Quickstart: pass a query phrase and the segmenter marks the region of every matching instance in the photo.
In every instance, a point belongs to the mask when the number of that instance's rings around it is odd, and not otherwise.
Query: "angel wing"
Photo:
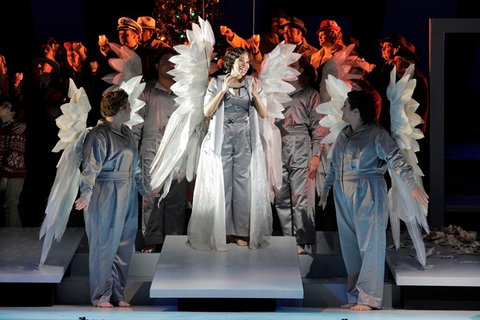
[[[117,54],[118,58],[112,58],[108,61],[111,67],[116,71],[106,75],[101,79],[113,85],[105,90],[107,92],[112,91],[119,87],[120,84],[129,80],[134,77],[142,75],[142,65],[140,56],[126,46],[122,46],[118,44],[114,43],[110,43],[110,46],[115,53]]]
[[[316,176],[316,189],[319,194],[323,188],[325,177],[331,162],[331,151],[336,140],[339,134],[347,124],[342,118],[343,113],[342,113],[341,109],[345,102],[348,92],[351,91],[351,87],[344,81],[332,75],[328,75],[326,82],[326,88],[330,97],[329,101],[320,104],[316,109],[317,112],[325,115],[320,121],[320,125],[329,129],[329,134],[322,139],[322,144],[324,144],[324,151],[322,151],[320,158],[320,163],[317,169]]]
[[[141,83],[142,77],[141,75],[130,78],[127,82],[122,82],[120,86],[129,96],[128,98],[130,105],[131,111],[130,120],[124,123],[131,129],[135,125],[144,122],[144,120],[138,113],[139,110],[145,106],[145,102],[139,99],[138,98],[143,91],[147,83]]]
[[[63,152],[57,165],[57,170],[55,179],[48,200],[46,211],[46,216],[41,226],[39,238],[45,237],[42,250],[40,262],[40,267],[44,264],[52,244],[53,240],[60,241],[66,228],[72,207],[78,192],[80,176],[80,165],[82,158],[82,154],[83,140],[87,131],[86,124],[88,113],[91,108],[88,98],[83,88],[77,88],[73,80],[69,79],[69,90],[68,95],[71,101],[61,106],[62,115],[56,119],[56,123],[60,130],[58,134],[60,141],[58,141],[52,152]]]
[[[158,150],[150,168],[152,189],[163,190],[160,200],[168,194],[171,183],[175,178],[186,177],[189,182],[194,178],[196,171],[199,155],[200,145],[204,135],[203,127],[204,117],[203,110],[204,98],[208,84],[209,67],[215,42],[214,34],[209,21],[199,18],[199,25],[192,23],[192,30],[187,30],[187,37],[190,45],[180,45],[173,47],[179,54],[172,57],[171,61],[175,64],[175,68],[169,73],[174,76],[175,82],[171,89],[178,96],[175,100],[179,105],[170,118],[165,129],[165,132]]]
[[[398,82],[396,80],[396,68],[395,66],[390,75],[390,83],[387,89],[387,97],[390,102],[391,126],[391,133],[393,138],[399,146],[408,164],[412,166],[416,182],[423,187],[422,177],[423,173],[418,165],[418,161],[415,152],[419,151],[419,145],[417,140],[424,137],[420,129],[414,127],[423,122],[420,116],[414,112],[420,104],[411,98],[416,85],[416,80],[412,78],[415,66],[412,64]],[[389,170],[389,173],[392,178],[392,187],[389,191],[389,212],[393,238],[397,250],[400,245],[400,219],[404,221],[414,245],[419,262],[424,266],[426,262],[426,254],[422,236],[419,227],[423,227],[426,232],[429,232],[429,227],[426,219],[428,207],[413,200],[409,189],[397,173]]]
[[[279,130],[275,123],[275,118],[284,118],[282,111],[284,110],[283,103],[291,101],[289,94],[296,89],[284,79],[294,79],[301,73],[288,66],[300,58],[301,54],[294,53],[295,45],[289,44],[282,42],[275,47],[271,52],[266,55],[261,65],[258,78],[266,96],[267,117],[264,119],[260,119],[259,126],[265,152],[267,159],[267,169],[270,188],[270,199],[272,203],[276,193],[280,191],[282,184],[282,180],[281,135]]]

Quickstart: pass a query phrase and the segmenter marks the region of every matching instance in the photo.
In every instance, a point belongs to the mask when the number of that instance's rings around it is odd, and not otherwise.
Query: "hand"
[[[222,86],[222,90],[225,94],[227,92],[229,87],[233,80],[235,80],[235,76],[230,73],[226,75]]]
[[[80,210],[84,209],[87,210],[89,205],[89,201],[83,198],[78,198],[75,202],[75,209]]]
[[[222,35],[226,36],[228,38],[233,38],[234,34],[232,30],[226,26],[222,26],[224,25],[220,26],[220,30]]]
[[[415,203],[418,201],[419,202],[424,205],[426,205],[430,202],[428,200],[429,196],[428,196],[423,188],[424,187],[419,186],[417,187],[411,191],[411,193]]]
[[[258,95],[258,82],[259,82],[258,78],[253,78],[253,79],[251,87],[251,91],[253,95]]]
[[[109,43],[108,38],[105,37],[105,35],[101,35],[100,34],[98,43],[100,48],[101,53],[106,56],[108,52],[110,50],[110,46]]]
[[[90,69],[92,73],[96,73],[98,68],[98,63],[97,61],[94,61],[90,62]]]
[[[0,180],[0,190],[6,190],[7,188],[7,186],[8,178],[4,177],[3,176]]]
[[[25,123],[16,123],[13,125],[13,129],[14,133],[18,134],[22,134],[26,129],[26,127],[27,127]]]
[[[14,89],[18,89],[22,80],[23,80],[23,73],[15,73],[15,74],[12,78],[13,85]]]
[[[319,204],[318,205],[324,208],[326,204],[328,196],[328,192],[321,192]]]
[[[311,179],[315,179],[316,173],[316,171],[319,165],[320,159],[320,157],[316,156],[312,156],[311,158],[310,156],[308,171],[308,177]]]
[[[255,55],[258,54],[260,50],[259,45],[260,47],[260,35],[256,34],[257,35],[253,35],[249,40],[248,38],[247,42],[249,45],[250,50],[254,56]]]
[[[158,192],[154,190],[147,190],[147,195],[152,198],[159,198],[160,196]]]

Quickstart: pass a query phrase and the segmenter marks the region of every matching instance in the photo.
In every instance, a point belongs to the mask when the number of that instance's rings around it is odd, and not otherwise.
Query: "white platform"
[[[476,255],[460,255],[452,252],[452,248],[436,245],[436,251],[441,251],[441,254],[427,257],[426,266],[433,266],[425,271],[415,257],[415,251],[403,248],[397,251],[393,250],[387,250],[386,260],[398,286],[440,286],[463,287],[480,287],[480,256]],[[435,244],[427,243],[428,248]],[[456,257],[445,259],[448,255]]]
[[[260,250],[251,250],[246,247],[240,247],[235,244],[229,244],[227,252],[207,251],[196,251],[185,244],[187,236],[167,236],[160,256],[150,291],[150,298],[254,298],[277,299],[303,299],[303,286],[296,246],[295,237],[272,237],[268,248]]]
[[[84,234],[83,228],[67,228],[60,242],[54,241],[44,265],[39,269],[39,264],[43,243],[43,239],[39,241],[39,228],[0,228],[0,283],[60,283],[71,260]]]

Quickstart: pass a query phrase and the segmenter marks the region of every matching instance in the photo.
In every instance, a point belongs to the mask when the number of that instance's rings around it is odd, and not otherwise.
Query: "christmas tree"
[[[219,28],[222,15],[218,9],[219,0],[156,0],[153,15],[157,22],[158,32],[158,38],[171,46],[189,43],[186,34],[186,30],[191,28],[192,23],[198,23],[199,16],[204,20],[208,20],[215,33]]]

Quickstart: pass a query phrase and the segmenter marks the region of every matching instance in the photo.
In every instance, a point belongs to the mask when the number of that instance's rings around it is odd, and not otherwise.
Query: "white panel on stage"
[[[60,283],[69,264],[74,255],[79,244],[84,235],[84,228],[67,228],[60,242],[54,240],[48,256],[44,265],[39,269],[40,258],[43,244],[43,239],[39,241],[39,236],[40,228],[0,228],[0,282],[7,283]]]
[[[226,252],[195,250],[185,244],[187,240],[187,236],[167,236],[160,256],[150,291],[150,298],[254,298],[277,299],[303,299],[303,288],[295,238],[279,236],[270,238],[270,246],[265,249],[252,250],[247,247],[240,247],[235,244],[229,244]]]
[[[402,248],[397,251],[393,250],[387,250],[386,260],[398,286],[441,286],[464,287],[480,287],[480,256],[471,254],[467,255],[462,255],[452,252],[451,247],[441,246],[437,245],[435,249],[441,254],[427,257],[426,261],[426,265],[432,268],[424,270],[415,257],[415,251],[407,248]],[[426,243],[427,246],[431,247],[435,244]]]

